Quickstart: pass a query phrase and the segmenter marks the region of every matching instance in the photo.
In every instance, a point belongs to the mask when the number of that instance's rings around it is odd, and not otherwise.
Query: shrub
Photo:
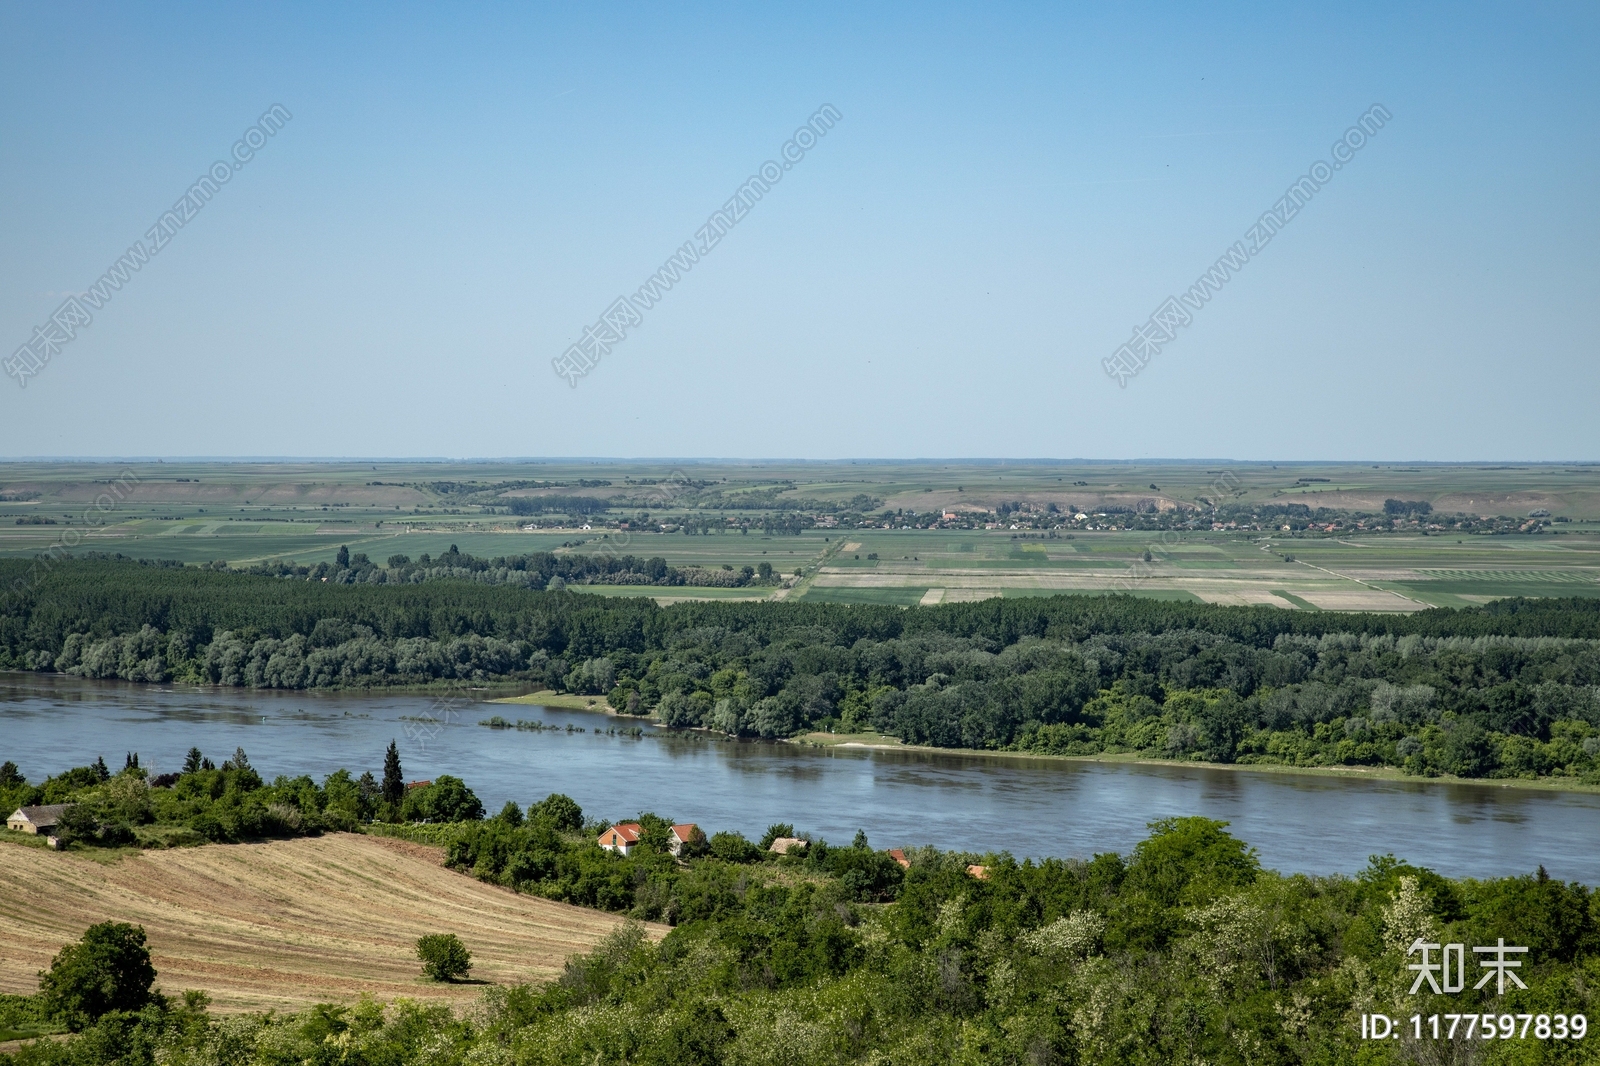
[[[455,934],[435,934],[421,937],[416,944],[417,955],[422,960],[424,974],[433,980],[454,982],[464,978],[470,970],[471,954]]]

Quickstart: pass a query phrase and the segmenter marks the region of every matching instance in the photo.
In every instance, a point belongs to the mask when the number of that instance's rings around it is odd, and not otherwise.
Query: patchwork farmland
[[[665,605],[685,599],[788,598],[911,606],[995,597],[1125,594],[1226,604],[1271,604],[1288,610],[1405,610],[1478,604],[1505,596],[1600,596],[1600,467],[1588,465],[1403,465],[984,462],[675,462],[563,461],[516,463],[322,463],[0,464],[0,555],[98,551],[144,558],[245,567],[276,559],[308,565],[333,560],[341,546],[376,561],[459,550],[486,559],[542,551],[660,557],[673,567],[771,567],[790,587],[582,585],[573,590],[600,595],[649,595]],[[1274,522],[1214,522],[1218,507],[1277,514],[1285,508],[1349,518],[1286,530]],[[1369,519],[1397,501],[1442,518],[1391,525]],[[1469,532],[1449,528],[1450,517],[1476,516]]]

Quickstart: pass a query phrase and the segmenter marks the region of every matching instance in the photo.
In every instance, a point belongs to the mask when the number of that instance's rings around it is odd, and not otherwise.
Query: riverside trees
[[[406,586],[350,585],[104,561],[63,562],[0,608],[0,665],[105,677],[271,688],[347,687],[507,680],[606,697],[618,710],[740,735],[779,738],[810,730],[879,731],[915,744],[1074,755],[1121,751],[1162,758],[1324,765],[1387,765],[1418,774],[1595,779],[1600,760],[1600,600],[1507,600],[1468,610],[1429,610],[1411,616],[1311,613],[1105,597],[998,600],[907,609],[807,603],[686,603],[663,609],[647,598],[612,599],[448,580]]]

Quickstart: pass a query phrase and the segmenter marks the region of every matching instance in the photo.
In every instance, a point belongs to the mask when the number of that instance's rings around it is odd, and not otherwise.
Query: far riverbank
[[[1593,794],[1600,794],[1600,784],[1589,784],[1575,778],[1465,778],[1452,775],[1426,776],[1410,774],[1392,767],[1338,766],[1300,766],[1278,763],[1222,763],[1194,760],[1157,759],[1135,753],[1107,753],[1091,755],[1066,755],[1013,751],[908,745],[891,736],[876,733],[848,734],[812,732],[791,739],[785,742],[813,747],[828,747],[973,756],[1005,761],[1047,761],[1189,768],[1301,775],[1407,783],[1463,785]]]
[[[811,732],[782,742],[811,747],[860,749],[970,756],[1006,761],[1048,761],[1166,767],[1185,767],[1217,770],[1300,775],[1406,783],[1445,784],[1593,794],[1600,794],[1600,784],[1590,784],[1576,778],[1467,778],[1451,775],[1423,776],[1384,766],[1301,766],[1279,763],[1220,763],[1207,761],[1158,759],[1135,753],[1107,753],[1092,755],[1068,755],[904,744],[895,737],[877,733],[846,734]],[[667,729],[651,716],[623,715],[608,704],[604,697],[563,694],[542,691],[511,697],[499,697],[485,702],[585,711],[646,721]],[[702,730],[672,730],[676,732],[698,732]]]

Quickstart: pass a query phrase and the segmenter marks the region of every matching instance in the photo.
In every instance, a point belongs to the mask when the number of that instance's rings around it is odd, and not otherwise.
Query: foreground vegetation
[[[1600,894],[1534,874],[1490,881],[1452,880],[1381,857],[1354,877],[1311,878],[1270,872],[1220,823],[1190,817],[1160,822],[1131,855],[1037,862],[921,850],[906,870],[860,836],[847,848],[814,841],[804,853],[778,857],[732,834],[716,833],[679,860],[666,853],[665,820],[644,817],[645,839],[624,859],[569,831],[574,811],[549,802],[484,820],[415,830],[448,845],[451,863],[476,877],[563,899],[592,894],[596,906],[674,923],[659,944],[626,926],[547,986],[494,987],[465,1014],[409,1003],[320,1006],[300,1013],[213,1017],[201,992],[172,999],[154,994],[134,959],[92,997],[71,997],[71,966],[54,966],[38,996],[6,999],[4,1017],[78,1031],[70,1040],[29,1044],[7,1061],[22,1064],[557,1063],[1206,1063],[1591,1062],[1590,1040],[1361,1041],[1360,1015],[1447,1012],[1593,1016],[1600,983]],[[1530,948],[1520,974],[1528,988],[1411,996],[1403,952],[1417,937],[1476,945],[1498,940]],[[120,929],[91,936],[127,954],[137,931]]]
[[[879,731],[919,745],[1064,754],[1134,753],[1150,757],[1308,766],[1385,766],[1424,775],[1600,782],[1600,600],[1507,600],[1480,608],[1431,610],[1410,616],[1316,613],[1109,598],[1066,597],[900,609],[808,603],[700,603],[661,608],[646,599],[610,600],[445,579],[409,585],[341,584],[108,561],[67,561],[29,579],[21,564],[0,562],[15,589],[0,608],[0,665],[99,677],[278,688],[512,681],[606,698],[620,712],[654,716],[666,724],[772,738],[814,731]]]

